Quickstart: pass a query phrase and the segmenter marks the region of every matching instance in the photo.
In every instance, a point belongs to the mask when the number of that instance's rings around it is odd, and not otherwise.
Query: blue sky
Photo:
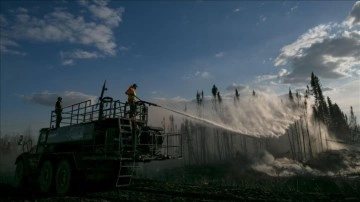
[[[311,71],[320,78],[325,94],[340,106],[344,112],[348,113],[351,105],[360,118],[360,2],[352,1],[64,1],[1,1],[0,15],[1,31],[0,49],[1,59],[1,133],[21,132],[30,127],[34,130],[48,126],[50,113],[58,96],[63,96],[64,106],[88,99],[96,100],[100,93],[102,83],[107,80],[108,90],[106,94],[122,101],[126,99],[124,92],[131,83],[138,83],[138,97],[151,101],[156,99],[193,100],[197,90],[203,90],[205,95],[210,95],[212,85],[216,84],[223,96],[233,96],[235,88],[239,89],[241,94],[250,93],[253,89],[270,93],[281,94],[288,93],[288,89],[303,90],[309,82]]]

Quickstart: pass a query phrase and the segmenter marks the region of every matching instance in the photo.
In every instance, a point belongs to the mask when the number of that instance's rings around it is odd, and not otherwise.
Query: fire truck
[[[41,128],[36,146],[31,145],[31,141],[19,141],[23,148],[23,152],[16,158],[15,186],[19,188],[34,188],[41,193],[55,193],[59,195],[65,195],[74,190],[78,183],[89,180],[108,183],[112,186],[121,187],[128,186],[140,162],[148,162],[156,160],[164,160],[182,156],[181,141],[181,134],[164,132],[164,128],[151,126],[148,125],[149,107],[158,105],[149,102],[137,101],[136,113],[134,117],[129,117],[130,105],[126,103],[103,95],[107,89],[105,80],[98,102],[94,104],[89,100],[74,104],[63,108],[60,127],[54,127],[56,120],[55,110],[51,112],[49,128]]]

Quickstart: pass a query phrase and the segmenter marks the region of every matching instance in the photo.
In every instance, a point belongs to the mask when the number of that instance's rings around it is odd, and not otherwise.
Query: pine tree
[[[201,103],[200,98],[200,94],[197,90],[196,98],[197,102],[197,104],[200,104]]]
[[[329,113],[328,107],[325,101],[325,99],[323,95],[319,81],[319,79],[317,85],[318,85],[317,89],[318,89],[319,106],[320,116],[323,122],[328,125],[329,123],[329,115],[328,111]]]
[[[318,82],[319,84],[318,78],[314,75],[313,71],[311,75],[311,80],[310,85],[311,83],[312,90],[309,91],[310,95],[313,95],[315,99],[315,106],[318,110],[319,106],[319,102],[318,87],[319,87]]]
[[[298,103],[298,107],[300,104],[301,96],[299,92],[297,90],[296,95],[297,101]]]
[[[353,128],[357,125],[356,120],[356,116],[355,116],[353,111],[353,107],[351,105],[350,109],[350,113],[349,126],[351,128]]]
[[[334,118],[335,119],[334,111],[332,102],[330,98],[328,96],[327,98],[329,111],[329,115],[330,119],[329,127],[332,131],[334,128],[335,122]]]
[[[349,128],[346,114],[344,114],[336,103],[333,104],[330,98],[328,96],[326,102],[322,92],[321,86],[319,78],[312,73],[311,76],[311,80],[310,84],[312,89],[308,89],[309,95],[313,95],[315,99],[315,104],[314,102],[313,110],[314,118],[322,122],[328,126],[331,131],[335,133],[337,137],[344,140],[348,138],[350,132]]]
[[[220,104],[222,100],[221,94],[220,96],[220,92],[217,92],[217,97]]]
[[[351,105],[350,110],[350,114],[349,123],[348,123],[351,135],[351,137],[352,141],[356,141],[358,135],[360,135],[360,125],[357,124],[357,118],[354,113],[353,111],[353,107]]]
[[[235,89],[235,95],[234,100],[234,104],[237,105],[239,101],[239,97],[240,95],[237,89]]]
[[[213,102],[213,106],[216,112],[217,110],[217,101],[216,103],[217,98],[218,90],[216,86],[215,87],[215,83],[212,88]]]
[[[235,91],[235,96],[238,101],[239,99],[239,97],[240,95],[237,89]]]
[[[294,100],[294,98],[290,88],[289,89],[289,99],[292,103]]]
[[[333,121],[334,119],[334,127],[333,131],[334,131],[338,138],[343,139],[347,139],[348,136],[350,131],[347,123],[347,119],[346,115],[342,112],[338,105],[335,103],[332,108],[334,116]]]
[[[308,85],[307,84],[307,88],[305,92],[305,98],[308,98],[310,94],[310,89]]]
[[[215,83],[212,88],[212,94],[214,98],[215,100],[218,92],[217,86],[216,88]]]
[[[318,113],[314,113],[316,119],[321,120],[323,123],[328,124],[329,124],[329,120],[328,107],[325,101],[322,91],[320,81],[318,77],[314,75],[314,74],[312,71],[311,78],[311,83],[312,91],[310,91],[314,97],[315,98],[315,102],[314,107],[316,108],[316,112]]]
[[[310,82],[312,90],[309,90],[309,95],[313,95],[315,99],[315,102],[313,108],[314,114],[314,118],[320,120],[319,103],[318,93],[317,86],[318,88],[317,82],[317,78],[314,74],[313,71],[311,75],[311,80]]]

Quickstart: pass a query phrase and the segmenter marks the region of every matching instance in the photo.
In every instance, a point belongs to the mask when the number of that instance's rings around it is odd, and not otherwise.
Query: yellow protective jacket
[[[134,86],[130,86],[126,92],[124,93],[128,95],[128,102],[131,103],[135,103],[136,99],[136,92],[135,88],[132,87]]]

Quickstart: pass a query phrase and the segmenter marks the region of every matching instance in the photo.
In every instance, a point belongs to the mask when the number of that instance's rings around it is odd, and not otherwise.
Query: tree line
[[[350,141],[358,141],[360,134],[360,126],[357,122],[357,118],[354,113],[352,105],[350,108],[350,115],[348,118],[347,114],[342,111],[339,106],[335,103],[328,97],[325,98],[319,78],[312,72],[311,74],[310,87],[307,84],[307,88],[305,92],[305,104],[307,104],[306,101],[310,96],[313,96],[314,102],[312,106],[313,118],[317,121],[321,122],[326,125],[330,132],[332,132],[338,139]],[[294,101],[294,98],[292,94],[291,90],[289,90],[289,100]],[[295,97],[299,97],[298,92]]]
[[[304,100],[305,109],[309,101],[310,96],[314,97],[314,102],[311,109],[312,109],[313,119],[317,121],[321,122],[326,125],[331,132],[339,139],[349,141],[360,141],[360,126],[357,122],[357,118],[354,113],[352,105],[350,108],[350,114],[349,116],[341,110],[339,106],[328,97],[325,98],[319,78],[312,72],[311,75],[310,88],[308,84],[305,91]],[[217,103],[221,105],[222,97],[216,85],[214,84],[211,89],[213,100],[215,107]],[[298,92],[294,95],[289,87],[289,100],[294,103],[297,102],[299,107],[302,100],[302,95]],[[200,94],[199,90],[196,95],[196,100],[198,105],[202,105],[204,101],[204,93],[202,90]],[[238,89],[235,89],[235,93],[234,98],[235,103],[240,100],[240,95]],[[256,93],[254,89],[251,94],[256,98]]]

